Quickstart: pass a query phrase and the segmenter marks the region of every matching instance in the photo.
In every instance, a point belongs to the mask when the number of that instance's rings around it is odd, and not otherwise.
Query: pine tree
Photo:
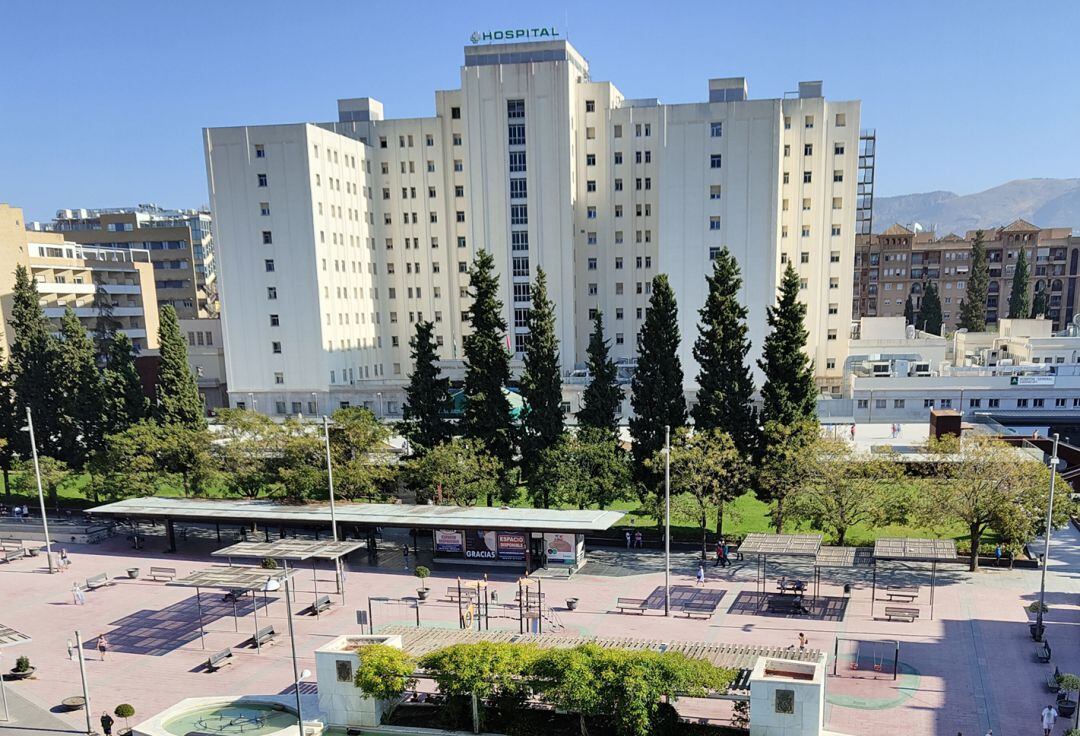
[[[99,365],[104,365],[110,352],[110,342],[121,327],[120,322],[114,317],[114,308],[111,298],[105,290],[101,283],[97,283],[95,291],[94,306],[96,314],[94,343]]]
[[[692,352],[699,365],[697,403],[692,412],[696,427],[703,429],[718,429],[730,436],[736,447],[744,457],[750,457],[755,449],[757,436],[757,420],[753,402],[754,384],[746,359],[750,346],[746,324],[747,310],[738,299],[742,284],[739,266],[725,246],[714,260],[712,275],[706,277],[709,289],[705,304],[700,310],[699,335]]]
[[[503,391],[509,379],[509,353],[503,346],[507,327],[502,315],[503,306],[498,297],[498,278],[494,271],[494,260],[490,253],[482,249],[477,254],[470,270],[470,296],[474,301],[467,315],[472,332],[464,338],[464,356],[467,364],[464,385],[466,403],[463,421],[464,436],[479,441],[486,450],[501,463],[504,494],[509,494],[507,476],[514,456],[514,430],[509,402]]]
[[[576,414],[581,427],[590,427],[606,431],[614,435],[617,431],[617,423],[624,391],[617,384],[617,369],[609,354],[609,345],[604,335],[602,314],[598,309],[593,320],[593,328],[588,345],[586,363],[590,380],[582,395],[582,409]]]
[[[57,419],[59,426],[60,459],[73,468],[83,468],[88,457],[102,446],[104,418],[101,377],[98,367],[95,346],[73,309],[69,305],[61,320],[56,372],[64,378],[57,387]]]
[[[648,464],[664,445],[665,426],[669,426],[672,435],[685,424],[687,415],[683,387],[683,374],[678,354],[680,338],[675,295],[665,274],[659,274],[652,280],[652,293],[644,323],[638,336],[638,350],[637,367],[631,384],[634,415],[629,421],[630,432],[633,438],[632,450],[635,479],[644,485],[646,492],[658,489],[661,474]]]
[[[403,412],[404,421],[403,434],[409,441],[413,454],[422,455],[450,438],[451,429],[445,415],[449,407],[449,379],[439,377],[438,358],[433,334],[434,324],[429,321],[419,321],[410,343],[413,368],[406,391],[406,402]]]
[[[555,332],[555,317],[553,305],[548,297],[545,272],[538,268],[536,279],[531,291],[532,305],[528,318],[529,337],[524,357],[524,368],[521,378],[521,390],[525,405],[522,420],[521,453],[522,470],[527,477],[531,476],[543,453],[559,441],[563,433],[562,386],[557,338]]]
[[[904,312],[905,324],[908,325],[914,325],[915,321],[915,313],[913,299],[911,294],[909,291],[905,304]]]
[[[943,321],[941,304],[936,285],[932,282],[927,282],[924,286],[924,291],[921,301],[916,325],[918,329],[931,334],[940,335]],[[963,301],[960,306],[962,313],[964,306]]]
[[[1030,314],[1032,318],[1039,317],[1046,317],[1048,310],[1048,290],[1044,288],[1035,292],[1032,302],[1031,310]]]
[[[1008,317],[1012,319],[1028,319],[1031,298],[1029,278],[1029,269],[1025,249],[1021,247],[1015,268],[1012,280],[1009,302]]]
[[[10,359],[11,385],[14,395],[14,421],[17,428],[25,425],[27,408],[33,415],[36,443],[41,454],[57,455],[57,443],[58,436],[56,391],[62,380],[55,372],[57,344],[52,335],[52,325],[44,315],[36,285],[23,265],[16,267],[12,297],[11,320],[12,345]],[[28,432],[15,431],[11,439],[17,453],[24,458],[30,454],[30,441]]]
[[[130,339],[124,332],[118,331],[109,339],[104,371],[102,375],[105,434],[113,434],[125,431],[147,417],[149,406],[144,390],[141,378],[135,366],[135,353]]]
[[[816,418],[816,391],[811,363],[805,351],[808,334],[804,324],[806,306],[798,300],[800,280],[790,261],[781,281],[776,304],[767,308],[767,323],[770,329],[764,341],[762,355],[757,364],[765,374],[762,389],[762,422],[772,421],[785,426]]]
[[[206,423],[203,406],[196,381],[188,365],[186,345],[181,334],[176,310],[169,304],[160,309],[159,344],[160,362],[155,391],[155,404],[152,414],[159,425],[178,425],[194,430],[205,429]]]
[[[972,247],[972,270],[967,283],[966,298],[960,306],[960,316],[958,327],[965,328],[971,332],[983,332],[986,328],[986,306],[989,282],[989,272],[983,231],[977,229]]]
[[[11,361],[0,361],[0,470],[3,476],[5,502],[9,507],[12,503],[10,479],[10,472],[16,459],[16,448],[17,434],[27,434],[20,430],[24,423],[18,421],[15,412],[15,398],[12,385]]]

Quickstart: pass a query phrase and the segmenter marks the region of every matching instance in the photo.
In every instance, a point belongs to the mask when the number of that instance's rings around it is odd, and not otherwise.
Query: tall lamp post
[[[21,429],[29,432],[39,498],[46,549],[49,573],[55,572],[53,562],[50,537],[48,527],[38,454],[36,444],[36,436],[34,430],[31,410],[28,406],[26,411],[27,421],[27,426]]]
[[[1055,490],[1056,472],[1058,460],[1058,453],[1059,433],[1054,433],[1053,438],[1049,498],[1046,521],[1043,559],[1041,568],[1039,602],[1035,627],[1036,640],[1043,640],[1043,617],[1045,593],[1046,571],[1049,562],[1050,544],[1052,525],[1052,518]]]
[[[671,616],[670,605],[670,518],[671,513],[670,498],[670,426],[665,425],[665,446],[663,451],[665,458],[665,576],[665,589],[664,602],[665,616]]]

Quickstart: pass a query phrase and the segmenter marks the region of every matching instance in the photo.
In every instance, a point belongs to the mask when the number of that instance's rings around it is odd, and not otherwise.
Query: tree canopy
[[[966,298],[960,303],[958,327],[967,329],[971,332],[983,332],[986,328],[986,308],[989,284],[989,270],[983,230],[977,230],[972,245],[972,262],[971,271],[966,284]],[[940,330],[934,333],[940,335]],[[920,314],[920,320],[924,319]]]
[[[776,422],[789,425],[816,417],[816,391],[811,363],[806,353],[807,332],[805,325],[806,306],[798,299],[800,280],[790,261],[782,277],[776,303],[768,307],[766,315],[769,331],[764,340],[762,356],[757,362],[764,374],[762,389],[762,422]]]
[[[524,476],[528,479],[536,472],[539,459],[544,451],[558,443],[563,432],[562,385],[557,337],[555,333],[555,320],[554,307],[548,296],[546,273],[539,268],[532,289],[532,306],[528,318],[529,335],[524,357],[524,366],[520,383],[524,407],[521,419],[521,465]]]
[[[919,313],[917,319],[917,328],[925,332],[936,335],[942,335],[943,317],[941,303],[936,284],[931,281],[924,283],[923,295],[921,299]],[[961,302],[961,310],[965,303]]]
[[[406,398],[403,414],[402,434],[408,439],[412,453],[421,454],[445,441],[451,436],[451,428],[446,416],[450,404],[449,395],[449,380],[441,376],[436,362],[438,358],[433,337],[434,324],[429,321],[417,321],[415,333],[410,342],[413,367],[406,390]]]
[[[160,309],[159,344],[160,361],[155,391],[154,418],[161,424],[175,424],[194,429],[204,429],[206,425],[204,409],[195,378],[189,368],[186,343],[180,331],[178,318],[175,309],[169,304]]]
[[[497,459],[490,454],[481,442],[468,438],[456,438],[433,448],[422,456],[411,460],[406,471],[408,482],[415,492],[418,503],[431,502],[463,506],[472,506],[498,493],[502,466]]]
[[[605,430],[614,435],[617,431],[617,423],[623,397],[623,392],[617,382],[617,369],[610,357],[608,340],[604,336],[602,311],[597,310],[593,318],[593,327],[588,344],[586,364],[590,380],[582,395],[582,407],[577,416],[580,425]]]
[[[1025,248],[1020,248],[1012,279],[1008,310],[1008,318],[1013,319],[1027,319],[1030,314],[1031,291],[1029,279],[1029,267]]]

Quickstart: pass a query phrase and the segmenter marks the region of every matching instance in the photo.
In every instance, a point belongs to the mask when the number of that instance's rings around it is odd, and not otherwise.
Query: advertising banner
[[[464,549],[464,540],[462,532],[457,530],[437,529],[435,533],[436,552],[457,553],[461,553]]]
[[[551,564],[574,564],[577,557],[577,542],[575,534],[551,533],[545,533],[544,539],[547,562]]]
[[[525,534],[518,532],[498,532],[497,537],[497,547],[499,559],[508,560],[525,560],[527,543]]]
[[[496,559],[498,555],[497,550],[497,533],[493,531],[469,530],[465,534],[465,554],[466,558],[483,559]]]

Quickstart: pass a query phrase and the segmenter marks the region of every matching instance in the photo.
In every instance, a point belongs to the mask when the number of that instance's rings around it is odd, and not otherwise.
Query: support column
[[[177,552],[174,522],[170,517],[166,521],[166,530],[168,545],[168,552],[173,553]]]

